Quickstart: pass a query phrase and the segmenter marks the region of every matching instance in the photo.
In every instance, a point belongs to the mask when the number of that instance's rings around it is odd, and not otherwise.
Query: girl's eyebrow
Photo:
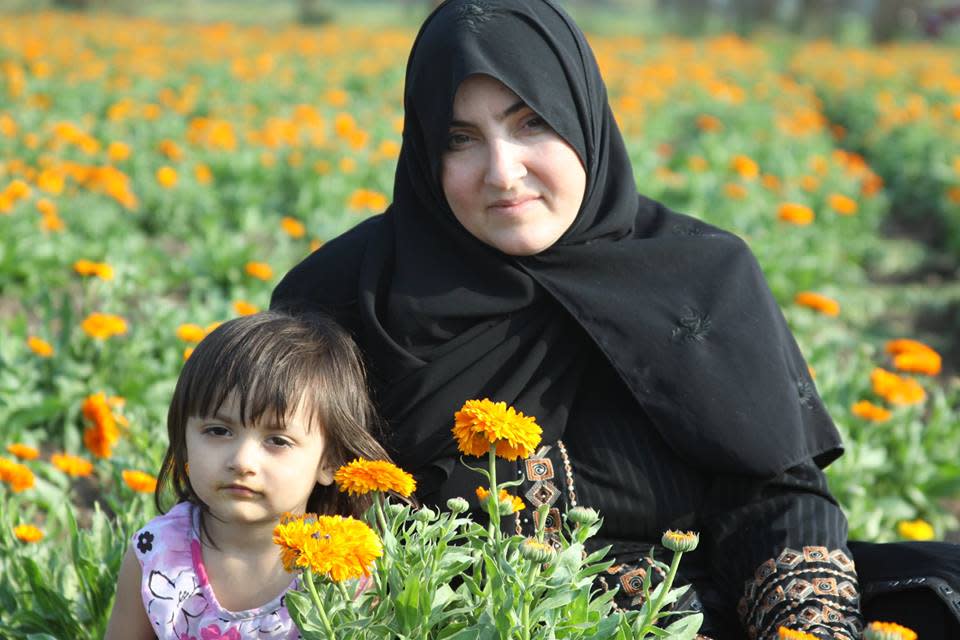
[[[495,116],[495,120],[499,122],[505,119],[511,115],[519,111],[527,106],[522,100],[519,100],[511,105],[501,113]],[[453,120],[449,123],[451,127],[465,127],[472,126],[472,123],[460,120]]]

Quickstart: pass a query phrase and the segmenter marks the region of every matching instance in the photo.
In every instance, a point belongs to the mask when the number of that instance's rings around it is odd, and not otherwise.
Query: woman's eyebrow
[[[519,100],[511,105],[501,113],[495,116],[495,120],[499,122],[505,119],[511,115],[519,111],[527,106],[522,100]],[[472,123],[465,121],[455,119],[450,122],[450,126],[455,127],[461,127],[472,126]]]

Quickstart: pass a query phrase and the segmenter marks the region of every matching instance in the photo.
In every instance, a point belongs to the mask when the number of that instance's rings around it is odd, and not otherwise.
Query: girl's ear
[[[326,486],[332,485],[334,481],[334,473],[335,471],[329,463],[322,460],[317,469],[316,479],[317,483]]]

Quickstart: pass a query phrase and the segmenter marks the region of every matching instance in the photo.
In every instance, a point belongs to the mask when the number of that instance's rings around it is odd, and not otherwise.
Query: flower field
[[[195,343],[218,322],[268,306],[270,291],[282,274],[321,243],[387,206],[401,137],[403,67],[414,31],[335,26],[314,29],[171,24],[141,19],[43,13],[5,17],[0,24],[0,637],[101,638],[127,537],[154,514],[151,495],[166,442],[166,411],[179,368]],[[627,142],[641,192],[739,234],[750,242],[808,360],[820,392],[845,437],[848,452],[828,469],[832,489],[849,516],[852,537],[874,541],[942,538],[959,527],[946,502],[960,497],[960,382],[947,356],[960,326],[923,334],[912,313],[927,304],[960,309],[960,289],[946,281],[935,290],[908,277],[925,261],[925,246],[883,234],[891,210],[903,224],[930,229],[943,246],[960,256],[960,51],[924,45],[862,50],[776,40],[639,38],[592,36],[613,106]]]

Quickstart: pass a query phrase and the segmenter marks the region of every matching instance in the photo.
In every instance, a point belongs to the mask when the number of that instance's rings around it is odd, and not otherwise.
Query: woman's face
[[[452,121],[442,162],[442,186],[448,203],[458,221],[476,238],[508,255],[521,256],[537,254],[552,246],[574,222],[583,199],[586,182],[585,170],[576,152],[541,118],[512,91],[498,80],[486,75],[472,75],[462,82],[455,95]]]

